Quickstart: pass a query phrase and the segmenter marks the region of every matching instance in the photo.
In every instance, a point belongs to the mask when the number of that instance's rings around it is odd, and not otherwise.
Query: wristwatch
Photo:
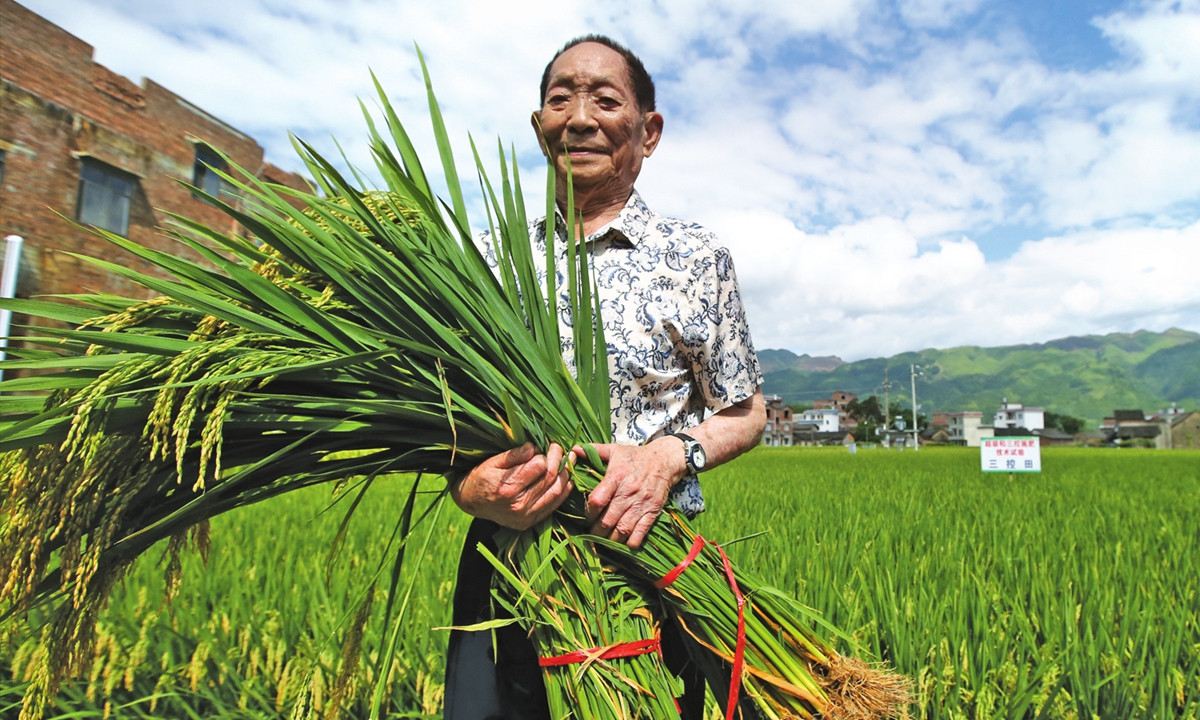
[[[706,454],[700,442],[690,436],[683,433],[675,432],[670,434],[682,440],[684,444],[684,456],[688,474],[695,475],[705,469],[707,462]]]

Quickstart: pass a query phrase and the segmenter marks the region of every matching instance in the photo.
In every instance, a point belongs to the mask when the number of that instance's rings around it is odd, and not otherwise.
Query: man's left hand
[[[611,444],[599,444],[594,446],[608,468],[604,477],[587,498],[587,519],[593,523],[590,533],[638,548],[660,514],[672,487],[687,473],[680,439],[668,435],[642,446]],[[576,455],[583,456],[582,448],[575,448]]]

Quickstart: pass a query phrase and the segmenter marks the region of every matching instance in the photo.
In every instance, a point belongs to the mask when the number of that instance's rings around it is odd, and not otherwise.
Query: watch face
[[[689,454],[689,464],[697,471],[703,470],[706,464],[706,455],[702,447],[698,442],[694,442],[691,446]]]

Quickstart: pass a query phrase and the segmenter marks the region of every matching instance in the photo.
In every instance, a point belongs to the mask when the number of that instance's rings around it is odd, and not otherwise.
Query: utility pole
[[[885,402],[882,411],[883,422],[882,427],[883,438],[885,448],[891,444],[887,441],[889,429],[891,427],[891,423],[889,399],[889,395],[891,384],[888,378],[888,368],[885,363],[885,379],[882,387],[885,393]]]
[[[912,401],[913,407],[912,411],[913,425],[913,435],[914,451],[919,450],[918,428],[917,417],[917,406],[915,388],[915,379],[920,370],[919,366],[913,364],[910,365]]]

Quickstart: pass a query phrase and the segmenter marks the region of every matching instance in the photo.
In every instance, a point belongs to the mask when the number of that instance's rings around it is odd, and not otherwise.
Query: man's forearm
[[[638,548],[659,515],[672,487],[685,475],[687,468],[680,438],[663,435],[644,446],[605,444],[596,448],[608,467],[603,480],[593,489],[588,498],[588,518],[593,521],[592,533]],[[754,395],[717,413],[686,433],[700,442],[708,459],[705,467],[712,467],[732,459],[759,443],[765,424],[765,403],[760,390]]]
[[[703,445],[707,459],[706,470],[738,457],[760,443],[766,420],[765,401],[760,387],[752,396],[711,416],[694,428],[684,431]]]

